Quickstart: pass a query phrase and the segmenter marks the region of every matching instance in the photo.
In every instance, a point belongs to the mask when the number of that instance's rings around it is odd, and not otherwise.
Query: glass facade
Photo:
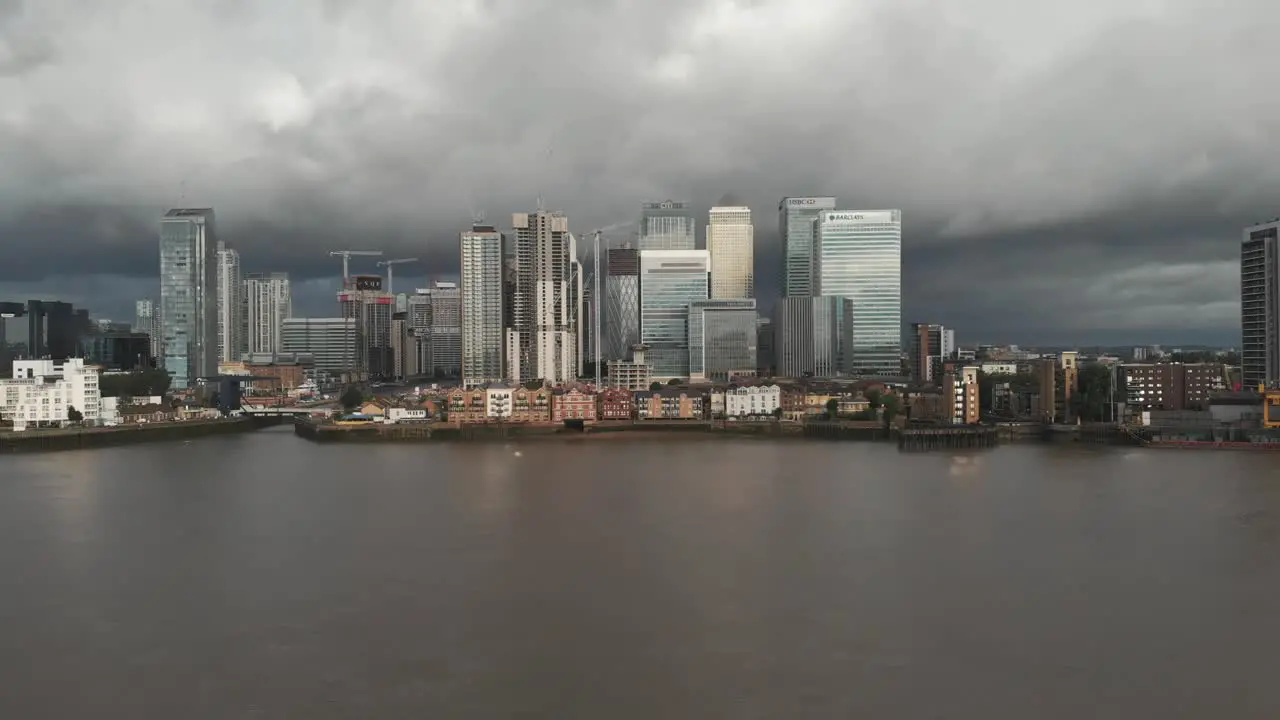
[[[783,297],[810,296],[814,294],[811,268],[814,239],[814,221],[820,213],[836,208],[836,199],[832,197],[786,197],[779,203],[779,231],[783,249],[781,287]]]
[[[835,377],[842,374],[839,358],[839,347],[850,342],[848,323],[841,325],[840,318],[851,316],[851,300],[839,297],[784,297],[776,304],[773,324],[777,374],[786,377]]]
[[[696,250],[696,228],[694,215],[685,203],[668,200],[658,203],[645,203],[642,207],[641,224],[639,238],[639,250]]]
[[[839,361],[843,371],[855,376],[901,376],[901,212],[897,210],[873,210],[869,211],[823,211],[814,222],[813,295],[843,297],[849,299],[848,318],[842,307],[839,323],[850,344],[841,344]]]
[[[688,323],[689,377],[694,380],[727,381],[732,374],[754,374],[757,364],[757,314],[755,301],[751,299],[709,299],[690,302]]]
[[[690,302],[707,299],[709,292],[709,254],[704,250],[658,250],[640,252],[640,329],[641,343],[649,347],[646,358],[652,366],[654,379],[662,381],[689,377],[688,319]]]
[[[504,305],[512,300],[503,292],[506,284],[503,235],[492,227],[478,226],[461,234],[461,259],[459,319],[461,337],[460,362],[464,386],[474,387],[501,380],[504,376],[503,357],[504,323]],[[420,322],[427,326],[431,320],[428,316],[413,319],[415,326]]]
[[[184,389],[192,386],[198,377],[213,375],[217,370],[216,263],[214,215],[212,209],[175,209],[167,212],[160,223],[161,321],[163,367],[173,376],[172,385],[173,389]]]
[[[603,349],[607,360],[629,359],[631,347],[639,343],[639,303],[639,251],[629,247],[609,249],[607,256],[607,271],[604,279],[605,303],[602,318],[603,331],[606,341]]]
[[[711,256],[711,298],[721,299],[754,298],[754,234],[750,208],[743,206],[729,207],[712,207],[709,212],[709,222],[706,232],[707,248]]]

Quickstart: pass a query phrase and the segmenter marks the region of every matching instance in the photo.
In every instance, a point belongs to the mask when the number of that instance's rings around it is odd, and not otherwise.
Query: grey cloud
[[[497,223],[543,196],[584,232],[636,217],[641,201],[680,197],[705,210],[728,190],[756,211],[760,289],[770,292],[777,274],[776,202],[785,194],[834,194],[845,207],[902,207],[907,319],[941,319],[977,334],[1148,328],[1234,334],[1229,308],[1238,286],[1222,268],[1234,258],[1242,225],[1280,213],[1275,144],[1280,105],[1268,91],[1266,41],[1280,30],[1280,8],[1261,2],[1234,3],[1230,13],[1200,0],[1136,3],[973,0],[961,7],[938,0],[795,3],[702,1],[438,0],[418,2],[120,2],[90,10],[58,0],[14,5],[0,0],[0,48],[14,36],[59,38],[21,78],[0,76],[0,280],[57,289],[68,277],[109,274],[154,277],[155,219],[166,204],[214,205],[224,236],[241,250],[247,268],[288,270],[321,286],[336,274],[328,249],[365,246],[423,259],[422,276],[454,270],[457,233],[478,210]],[[1161,268],[1219,268],[1195,278]]]

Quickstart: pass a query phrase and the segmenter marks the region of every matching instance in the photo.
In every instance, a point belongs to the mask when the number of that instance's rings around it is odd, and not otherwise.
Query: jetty
[[[999,432],[996,428],[981,426],[953,426],[951,427],[917,428],[902,429],[898,434],[898,445],[900,450],[909,451],[980,449],[996,447],[999,442]]]

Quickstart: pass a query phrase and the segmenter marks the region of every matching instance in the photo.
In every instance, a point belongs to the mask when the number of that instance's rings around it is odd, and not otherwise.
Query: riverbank
[[[214,435],[248,432],[279,423],[277,418],[264,419],[240,417],[222,419],[161,422],[124,426],[0,432],[0,455],[14,453],[45,452],[110,447],[142,443],[194,439]]]
[[[321,443],[338,442],[372,443],[381,442],[500,441],[547,441],[593,441],[627,439],[651,439],[679,437],[699,438],[734,437],[800,437],[803,429],[798,423],[734,423],[699,421],[607,422],[588,424],[577,428],[560,424],[527,424],[523,423],[461,424],[440,423],[393,425],[378,424],[358,425],[339,425],[301,421],[295,425],[295,435],[307,440]]]

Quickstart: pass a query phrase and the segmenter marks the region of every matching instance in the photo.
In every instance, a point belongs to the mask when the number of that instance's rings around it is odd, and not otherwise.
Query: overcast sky
[[[845,209],[902,208],[904,215],[904,318],[955,325],[963,339],[1034,342],[1238,342],[1238,244],[1243,226],[1280,215],[1280,99],[1273,82],[1280,4],[1258,0],[1076,0],[737,0],[163,0],[0,0],[0,299],[61,298],[117,319],[130,319],[133,298],[157,293],[157,218],[167,206],[216,207],[222,238],[240,250],[246,271],[288,270],[305,314],[331,314],[340,265],[329,249],[376,248],[425,261],[401,268],[398,288],[457,273],[457,234],[477,211],[503,227],[542,196],[580,231],[637,220],[641,201],[687,199],[701,212],[729,192],[756,211],[758,285],[762,298],[777,292],[777,202],[783,195],[832,194]]]

